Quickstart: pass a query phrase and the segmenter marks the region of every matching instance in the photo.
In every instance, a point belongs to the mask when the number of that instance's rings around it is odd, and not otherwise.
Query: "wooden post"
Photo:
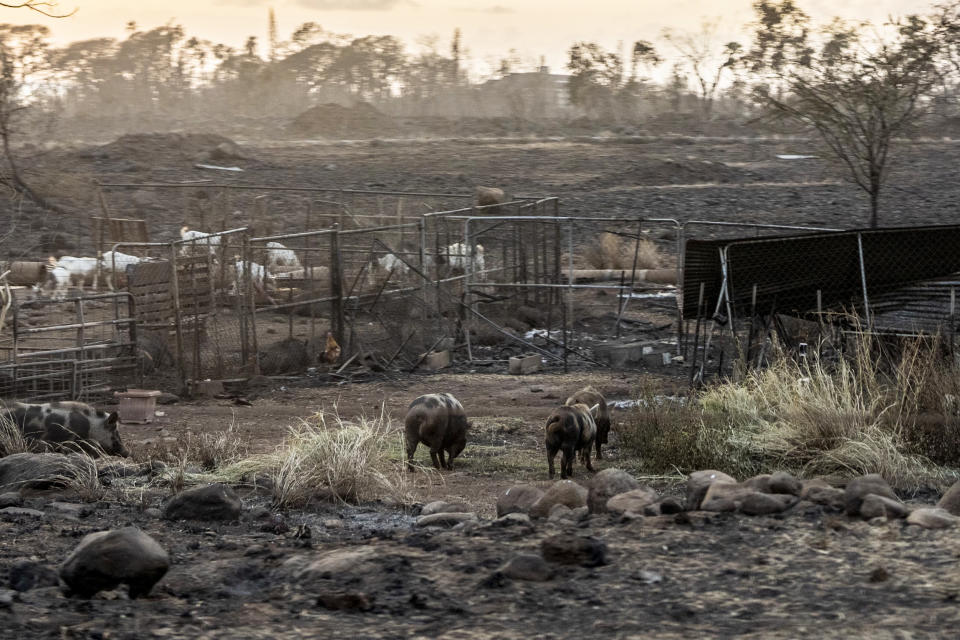
[[[331,235],[330,277],[332,305],[331,323],[335,340],[341,345],[345,344],[344,339],[345,324],[343,292],[342,287],[342,265],[340,247],[340,230],[339,225],[335,225]]]
[[[246,275],[246,283],[250,308],[250,329],[251,345],[253,365],[253,374],[260,374],[259,363],[259,355],[258,340],[256,322],[256,287],[253,286],[253,280],[251,267],[252,253],[249,243],[249,237],[245,232],[242,241],[244,261],[244,271]]]
[[[180,304],[177,263],[177,244],[171,244],[170,265],[171,270],[170,275],[170,283],[171,293],[173,300],[178,368],[181,384],[185,386],[186,382],[186,374],[184,360],[182,328],[182,320]]]
[[[693,386],[694,378],[696,370],[696,363],[698,355],[699,335],[701,324],[701,319],[703,314],[702,309],[704,304],[705,282],[700,282],[699,293],[697,308],[697,316],[695,326],[695,330],[692,347],[692,352],[690,360],[690,385]]]
[[[193,380],[203,380],[202,369],[200,362],[200,322],[199,295],[196,276],[197,261],[196,257],[191,257],[190,269],[191,277],[191,294],[193,298],[194,315],[193,322],[194,343],[193,356],[194,354]],[[208,256],[210,251],[207,251]]]

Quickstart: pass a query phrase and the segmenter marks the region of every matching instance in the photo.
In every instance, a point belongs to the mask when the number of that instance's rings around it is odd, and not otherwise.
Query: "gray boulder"
[[[916,509],[910,513],[906,520],[908,523],[931,529],[940,529],[953,527],[960,523],[960,517],[955,516],[945,509],[937,507],[935,508],[924,507]]]
[[[536,581],[541,582],[551,580],[554,574],[554,570],[541,556],[532,554],[519,554],[508,561],[498,570],[500,574],[515,580]]]
[[[587,504],[588,490],[580,485],[570,480],[561,480],[553,483],[539,500],[530,508],[529,515],[535,518],[545,518],[549,516],[552,508],[556,505],[563,505],[572,510]]]
[[[544,495],[541,490],[531,485],[517,485],[510,488],[499,497],[496,505],[498,518],[511,513],[528,513],[533,505]]]
[[[631,491],[640,487],[636,479],[626,472],[618,469],[605,469],[594,476],[590,483],[590,488],[586,503],[591,513],[606,513],[608,500],[617,495]]]
[[[847,514],[853,516],[861,513],[861,505],[867,495],[872,494],[876,496],[885,497],[897,501],[897,497],[886,481],[878,474],[869,474],[855,478],[848,483],[845,490],[845,510]]]
[[[435,501],[425,505],[420,512],[421,517],[441,513],[460,513],[469,512],[470,508],[465,503],[454,503],[442,501]]]
[[[640,487],[630,491],[613,496],[607,501],[606,508],[607,511],[615,514],[623,514],[629,512],[642,515],[647,506],[656,503],[659,497],[655,491],[646,487]]]
[[[803,488],[801,481],[791,474],[783,471],[772,474],[769,485],[770,492],[776,494],[787,494],[796,496],[800,495]]]
[[[607,546],[604,541],[593,537],[586,537],[569,534],[561,534],[544,539],[541,544],[541,549],[543,556],[547,561],[562,564],[592,567],[603,565],[607,563]]]
[[[169,557],[166,551],[151,537],[134,526],[121,529],[94,533],[85,536],[60,568],[60,577],[66,585],[69,593],[90,598],[99,591],[112,589],[122,584],[127,584],[131,599],[148,594],[152,588],[166,573],[169,567]]]
[[[24,489],[47,489],[64,487],[70,479],[75,476],[80,464],[75,456],[56,453],[18,453],[0,458],[0,491],[6,492]]]
[[[936,506],[946,511],[955,516],[960,516],[960,481],[956,481],[945,493],[938,502]]]
[[[740,506],[740,511],[745,514],[750,515],[768,515],[780,513],[796,503],[797,499],[791,495],[761,493],[757,492],[744,497]]]
[[[437,526],[440,527],[452,527],[465,522],[476,522],[478,519],[476,514],[471,512],[441,512],[419,517],[416,522],[416,526],[421,527]]]
[[[163,518],[170,520],[238,521],[242,510],[242,502],[231,487],[218,483],[187,490],[175,496],[163,507]]]
[[[866,519],[871,519],[881,517],[885,517],[889,519],[902,518],[906,518],[910,512],[909,508],[901,502],[899,500],[873,494],[868,494],[864,496],[859,509],[859,515]]]
[[[694,510],[699,509],[708,488],[713,484],[717,482],[724,482],[730,484],[736,484],[737,482],[734,478],[722,472],[714,470],[702,470],[690,474],[687,479],[686,506],[687,510]]]

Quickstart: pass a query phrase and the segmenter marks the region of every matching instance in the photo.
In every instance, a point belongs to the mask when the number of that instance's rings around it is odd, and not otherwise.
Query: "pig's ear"
[[[591,416],[596,417],[599,406],[599,403],[598,403],[590,407],[589,411],[591,415]]]
[[[118,423],[119,417],[117,412],[113,412],[109,414],[105,423],[108,426],[116,426]]]

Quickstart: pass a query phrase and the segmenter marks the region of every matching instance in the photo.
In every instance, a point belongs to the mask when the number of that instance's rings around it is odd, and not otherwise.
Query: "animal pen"
[[[955,331],[953,281],[941,279],[960,270],[937,253],[930,269],[917,269],[913,253],[895,250],[898,241],[914,237],[914,252],[928,240],[941,246],[954,236],[944,229],[903,236],[772,225],[722,223],[622,216],[563,216],[557,197],[518,197],[499,205],[473,206],[473,195],[196,183],[190,184],[98,184],[102,213],[91,227],[96,250],[135,254],[141,261],[122,269],[106,263],[100,267],[121,283],[120,290],[57,301],[41,299],[16,302],[0,343],[6,359],[0,366],[0,396],[91,399],[141,375],[174,375],[181,387],[208,379],[246,379],[253,375],[310,374],[337,381],[360,371],[415,370],[432,351],[455,351],[471,366],[489,366],[519,355],[536,354],[554,365],[622,366],[599,354],[612,345],[647,334],[661,351],[684,358],[702,376],[708,356],[719,346],[721,369],[727,342],[713,338],[729,329],[736,354],[752,359],[782,313],[825,319],[829,311],[856,298],[849,279],[860,273],[861,307],[872,331],[887,330],[887,318],[902,318],[904,304],[922,313],[930,296],[949,295],[948,326]],[[604,235],[614,238],[624,254],[617,265],[585,265],[584,254]],[[147,189],[170,194],[158,211],[140,210],[131,195]],[[640,264],[644,245],[656,245],[662,264]],[[881,281],[885,255],[897,256],[896,278]],[[161,243],[147,237],[179,238],[182,225],[205,233]],[[631,315],[641,307],[656,314],[655,322]],[[936,279],[906,293],[901,284]],[[845,287],[830,288],[840,273]]]

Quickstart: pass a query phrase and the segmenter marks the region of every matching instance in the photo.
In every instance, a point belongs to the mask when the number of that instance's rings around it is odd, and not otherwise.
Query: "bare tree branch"
[[[27,1],[16,3],[0,2],[0,7],[13,9],[26,8],[46,16],[54,18],[65,18],[73,15],[78,11],[77,7],[68,13],[64,14],[55,13],[53,12],[57,6],[58,2],[51,2],[36,0],[25,0]]]

